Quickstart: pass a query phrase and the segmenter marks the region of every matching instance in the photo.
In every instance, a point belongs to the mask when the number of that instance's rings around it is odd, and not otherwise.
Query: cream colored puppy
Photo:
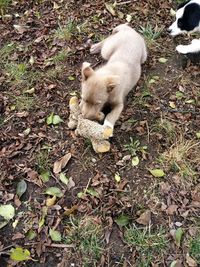
[[[90,63],[84,62],[82,65],[82,99],[80,105],[83,116],[88,119],[102,121],[104,118],[104,114],[102,112],[103,108],[108,105],[112,110],[106,115],[104,124],[113,128],[123,109],[125,98],[131,89],[135,86],[139,79],[141,74],[141,65],[146,61],[147,53],[145,42],[141,35],[139,34],[125,23],[114,28],[111,36],[96,44],[92,45],[90,52],[93,54],[100,52],[102,56],[107,62],[106,64],[94,70],[90,65]]]

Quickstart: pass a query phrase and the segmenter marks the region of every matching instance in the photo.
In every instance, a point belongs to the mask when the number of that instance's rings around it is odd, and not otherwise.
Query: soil
[[[199,132],[200,106],[199,102],[200,74],[199,64],[190,57],[180,56],[175,51],[175,46],[179,43],[190,42],[192,38],[187,36],[177,37],[174,41],[165,31],[174,18],[170,16],[170,9],[176,7],[176,3],[171,1],[118,1],[115,10],[121,11],[113,16],[106,8],[104,1],[72,1],[68,0],[58,1],[23,1],[19,3],[13,1],[2,14],[0,27],[1,35],[0,45],[2,49],[7,43],[15,43],[17,47],[6,59],[1,53],[0,102],[0,112],[1,116],[0,127],[0,204],[12,204],[15,208],[15,218],[0,230],[0,266],[53,266],[84,266],[82,257],[75,248],[61,247],[56,248],[49,236],[49,228],[55,227],[64,237],[66,233],[65,228],[70,216],[81,218],[89,216],[100,219],[105,234],[108,229],[110,233],[107,243],[104,237],[104,250],[98,263],[93,262],[88,266],[136,266],[137,251],[130,247],[123,238],[124,228],[114,221],[122,214],[126,214],[132,223],[137,224],[136,219],[146,210],[151,210],[151,227],[163,226],[167,230],[168,236],[173,223],[180,221],[185,229],[195,225],[192,218],[200,215],[198,206],[191,208],[192,194],[199,182],[199,166],[193,166],[196,173],[195,179],[191,181],[192,174],[187,174],[186,185],[175,184],[176,172],[159,162],[159,157],[171,147],[181,135],[187,140],[198,140],[195,134]],[[136,87],[127,97],[126,106],[115,128],[111,143],[111,150],[107,153],[100,155],[94,152],[89,141],[77,136],[67,126],[69,113],[68,102],[74,92],[80,97],[81,77],[80,70],[82,62],[89,61],[94,67],[103,62],[100,56],[90,55],[88,44],[108,35],[115,26],[125,22],[128,14],[132,16],[131,25],[137,30],[149,25],[163,29],[161,35],[155,40],[147,40],[148,50],[148,59],[143,68],[142,76]],[[187,266],[185,258],[185,247],[175,247],[173,238],[169,236],[170,242],[167,251],[159,261],[154,261],[151,266],[169,266],[170,262],[179,259],[183,266]],[[18,64],[26,62],[28,73],[40,72],[41,78],[29,80],[27,84],[11,77],[6,69],[7,61]],[[59,187],[65,195],[50,207],[42,229],[37,228],[47,197],[43,191],[52,186]],[[53,164],[66,153],[71,153],[71,158],[63,170],[67,177],[72,177],[73,184],[71,188],[65,186],[53,172]],[[12,247],[21,247],[29,250],[33,260],[15,263],[9,259],[9,252]],[[83,26],[72,31],[70,37],[65,39],[55,37],[55,31],[70,20]],[[26,90],[34,87],[33,104],[25,109],[20,109],[15,102]],[[148,146],[144,154],[138,149],[136,153],[140,160],[137,166],[132,165],[131,160],[134,155],[126,145],[131,143],[130,137],[140,142],[139,147]],[[172,138],[164,128],[156,128],[157,122],[167,119],[174,127],[175,131]],[[46,124],[46,119],[52,112],[59,115],[64,121],[55,126]],[[70,49],[69,56],[58,62],[49,60],[63,49]],[[20,199],[16,193],[17,184],[23,179],[27,184],[27,189]],[[154,178],[148,170],[157,168],[165,169],[165,178]],[[77,193],[84,192],[85,188],[92,188],[99,193],[99,197],[89,194],[82,198],[77,197]],[[178,210],[171,215],[160,208],[163,202],[168,208],[172,203],[178,206]],[[50,180],[46,183],[42,182],[40,174],[42,169],[50,171]],[[166,194],[159,190],[161,182],[170,183],[170,191]],[[32,228],[37,234],[33,240],[28,240],[27,233]],[[65,210],[76,206],[76,210],[69,216],[62,216]],[[191,210],[188,218],[181,216],[185,210]],[[159,58],[166,58],[167,62],[163,64],[159,62]],[[121,179],[118,184],[114,178],[117,173]],[[13,25],[23,25],[22,29],[16,30]],[[183,98],[177,98],[177,92],[185,94]],[[29,127],[31,132],[27,135],[23,132]],[[182,202],[188,198],[188,203],[183,207]],[[17,225],[13,228],[13,222],[18,219]],[[35,61],[30,64],[31,55]],[[43,158],[42,164],[38,158]],[[126,155],[128,160],[123,161]],[[121,19],[119,14],[124,14]]]

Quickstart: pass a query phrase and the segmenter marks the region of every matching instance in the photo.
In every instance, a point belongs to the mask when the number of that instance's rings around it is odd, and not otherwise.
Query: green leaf
[[[47,125],[49,125],[53,123],[53,119],[54,113],[52,112],[47,118]]]
[[[165,64],[167,61],[167,59],[162,57],[158,59],[159,62],[163,64]]]
[[[75,77],[72,76],[68,76],[68,80],[72,81],[75,80]]]
[[[183,229],[182,228],[178,228],[175,232],[175,242],[178,247],[180,247],[181,240],[184,233]]]
[[[8,205],[0,205],[0,216],[2,216],[5,220],[9,220],[13,218],[15,214],[15,210],[14,207],[10,204],[6,204]]]
[[[63,195],[63,194],[59,188],[55,187],[50,187],[46,189],[45,193],[52,196],[62,197]]]
[[[199,140],[200,138],[200,132],[196,132],[196,136]]]
[[[21,180],[17,185],[16,194],[17,194],[20,199],[22,195],[26,192],[27,188],[27,183],[23,180]]]
[[[124,214],[125,215],[120,215],[116,220],[115,218],[115,222],[120,226],[126,226],[129,222],[130,219],[129,216]]]
[[[26,235],[29,240],[31,240],[35,238],[36,236],[35,230],[34,232],[32,229],[30,229],[27,234],[28,235]]]
[[[92,188],[88,188],[86,192],[90,194],[91,196],[98,197],[99,195],[97,191],[96,191]]]
[[[79,192],[77,195],[78,198],[81,198],[86,195],[85,194],[84,192]]]
[[[30,260],[31,259],[29,250],[21,248],[22,247],[16,247],[15,249],[11,249],[10,259],[11,258],[13,260],[17,261],[21,261]]]
[[[120,173],[116,173],[114,179],[115,177],[116,182],[119,183],[121,179],[120,175],[118,174]]]
[[[62,183],[64,183],[66,186],[68,184],[69,180],[63,172],[61,172],[59,176],[60,179]]]
[[[163,170],[161,169],[151,169],[153,170],[149,169],[150,173],[155,177],[163,177],[165,174]]]
[[[58,123],[63,122],[63,120],[58,116],[60,115],[54,115],[53,118],[52,123],[55,125],[60,124]]]
[[[176,98],[178,99],[182,99],[184,97],[184,93],[180,91],[177,91],[176,94]]]
[[[170,265],[170,267],[176,267],[177,261],[176,259],[175,261],[173,261]]]
[[[40,175],[40,177],[44,183],[48,182],[49,181],[50,173],[49,171],[43,171]]]
[[[55,241],[60,242],[61,240],[61,236],[60,232],[52,229],[50,229],[49,232],[50,238],[51,236],[52,241]]]
[[[132,166],[137,166],[139,163],[139,158],[140,157],[136,156],[132,158]]]

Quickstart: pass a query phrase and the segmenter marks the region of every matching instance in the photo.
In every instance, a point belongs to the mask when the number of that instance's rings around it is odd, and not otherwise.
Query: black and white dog
[[[168,30],[172,36],[177,36],[177,35],[185,33],[200,32],[200,0],[189,0],[179,5],[176,14],[176,21],[170,26]],[[188,45],[178,45],[176,48],[177,51],[182,54],[195,53],[200,53],[200,39],[195,39]]]

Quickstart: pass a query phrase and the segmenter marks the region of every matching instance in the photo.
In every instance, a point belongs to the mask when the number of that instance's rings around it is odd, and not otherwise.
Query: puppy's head
[[[104,119],[104,115],[102,111],[102,110],[104,106],[108,101],[109,97],[111,93],[115,88],[118,84],[118,76],[113,75],[107,76],[101,76],[99,75],[91,68],[90,63],[84,62],[82,66],[82,97],[80,105],[81,111],[85,119],[86,118],[92,120],[102,121]]]
[[[189,32],[194,32],[200,28],[200,5],[196,3],[190,3],[190,1],[186,1],[186,2],[179,5],[176,14],[176,19],[174,23],[168,28],[169,33],[173,36],[177,36],[177,35]]]

